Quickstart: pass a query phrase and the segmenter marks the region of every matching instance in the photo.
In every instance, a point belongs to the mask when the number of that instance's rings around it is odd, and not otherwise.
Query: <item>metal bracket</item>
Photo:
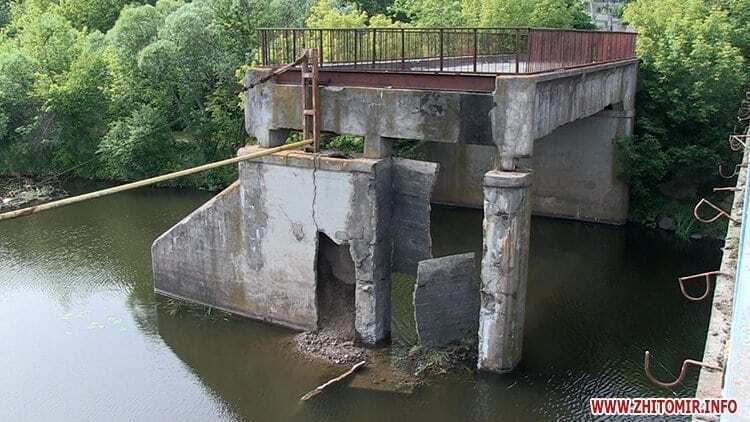
[[[747,168],[747,164],[736,164],[734,168],[734,170],[732,174],[728,176],[725,175],[723,169],[723,165],[720,163],[718,168],[719,176],[725,179],[730,179],[734,177],[739,173],[739,169],[742,168]]]
[[[305,53],[293,62],[280,67],[265,76],[260,78],[255,82],[243,87],[240,92],[244,92],[248,90],[253,89],[254,87],[267,82],[271,79],[288,71],[302,63],[306,56]]]
[[[704,198],[702,198],[699,202],[694,209],[694,215],[697,220],[703,223],[713,223],[721,217],[725,217],[736,224],[740,224],[740,221],[734,218],[728,213],[719,207]],[[705,204],[717,211],[716,215],[710,218],[706,219],[700,217],[699,212],[700,207]]]
[[[739,151],[747,147],[746,143],[748,138],[750,138],[750,135],[738,135],[734,134],[729,136],[729,142],[730,148],[734,151]]]
[[[647,378],[655,385],[665,388],[671,388],[682,384],[686,378],[688,366],[691,365],[703,367],[716,370],[722,370],[722,368],[704,363],[704,362],[688,359],[684,360],[678,378],[671,382],[665,382],[657,380],[651,373],[650,362],[650,352],[645,350],[644,365],[644,371]]]
[[[711,276],[715,275],[718,280],[718,275],[728,276],[730,275],[719,271],[712,271],[678,278],[679,286],[683,296],[692,301],[699,301],[705,299],[708,295],[711,289]],[[705,277],[705,283],[706,287],[704,293],[699,296],[692,296],[688,294],[685,288],[684,283],[686,281],[695,279]]]
[[[727,192],[725,191],[732,192],[736,192],[741,191],[744,189],[737,187],[733,187],[729,186],[731,187],[717,187],[713,188],[713,191],[716,192]]]

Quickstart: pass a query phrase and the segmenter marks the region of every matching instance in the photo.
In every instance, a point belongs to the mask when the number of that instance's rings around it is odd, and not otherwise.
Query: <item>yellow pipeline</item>
[[[217,168],[250,159],[264,156],[283,151],[295,149],[312,144],[313,140],[302,141],[277,147],[265,149],[261,151],[203,165],[163,175],[89,193],[63,199],[31,207],[21,209],[0,214],[0,221],[11,219],[28,215],[109,195],[139,188]]]

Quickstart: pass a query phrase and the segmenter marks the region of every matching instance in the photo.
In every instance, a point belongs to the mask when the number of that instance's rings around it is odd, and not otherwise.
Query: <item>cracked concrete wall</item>
[[[302,330],[319,329],[320,317],[316,293],[319,238],[322,233],[337,245],[345,245],[349,256],[330,256],[341,253],[340,249],[325,251],[328,261],[334,263],[351,258],[354,269],[334,265],[334,275],[343,280],[355,279],[355,335],[365,343],[372,344],[388,338],[390,334],[390,282],[393,262],[402,271],[416,273],[417,261],[431,257],[430,218],[430,197],[438,165],[408,160],[336,159],[298,152],[284,152],[240,163],[240,181],[207,203],[157,239],[152,248],[155,290],[162,294],[196,302],[250,317]],[[247,147],[238,154],[252,153],[257,147]],[[393,223],[403,221],[403,228]]]
[[[154,276],[155,290],[160,293],[205,304],[250,317],[304,330],[317,330],[319,317],[316,301],[316,265],[318,233],[324,233],[338,245],[347,245],[355,266],[356,286],[356,334],[364,343],[374,343],[388,337],[390,329],[390,275],[392,240],[384,222],[391,220],[391,160],[347,160],[317,157],[301,153],[283,153],[240,163],[240,183],[208,203],[156,240],[153,247]],[[240,151],[244,155],[256,146]]]
[[[421,344],[432,347],[442,346],[476,336],[479,322],[479,282],[476,272],[474,252],[420,261],[415,289],[413,294],[414,312],[418,337]]]
[[[501,373],[511,371],[520,360],[523,343],[523,332],[527,284],[531,208],[529,190],[531,179],[530,173],[492,171],[485,174],[484,185],[485,194],[484,213],[484,241],[481,268],[481,307],[479,321],[478,369]]]
[[[324,233],[338,245],[347,244],[355,266],[356,286],[356,313],[355,328],[358,337],[365,343],[373,343],[388,337],[390,328],[389,317],[390,312],[389,297],[383,291],[389,292],[390,258],[390,234],[378,229],[378,219],[387,218],[390,211],[389,192],[378,192],[380,185],[390,186],[390,162],[370,160],[345,160],[318,158],[307,154],[287,153],[241,163],[240,168],[241,179],[249,183],[242,183],[242,206],[245,211],[245,226],[254,228],[253,254],[257,263],[254,276],[250,282],[253,286],[253,296],[260,302],[268,305],[265,314],[272,315],[274,319],[286,318],[290,325],[297,324],[306,329],[315,329],[318,318],[314,294],[316,282],[315,264],[319,232]]]

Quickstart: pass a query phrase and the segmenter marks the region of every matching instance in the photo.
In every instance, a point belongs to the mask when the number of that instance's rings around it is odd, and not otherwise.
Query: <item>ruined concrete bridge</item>
[[[301,71],[293,69],[263,84],[254,84],[283,63],[292,62],[301,49],[313,47],[320,51],[319,94],[320,129],[325,132],[365,137],[363,157],[337,158],[306,152],[287,152],[239,163],[240,180],[154,241],[153,252],[155,288],[157,292],[297,329],[314,330],[332,327],[368,345],[387,340],[390,334],[390,285],[392,272],[416,274],[415,311],[420,341],[437,345],[478,332],[480,369],[498,372],[510,371],[521,359],[531,214],[618,224],[627,220],[627,188],[617,177],[614,140],[632,134],[638,65],[634,55],[635,34],[523,29],[450,29],[410,30],[369,28],[346,30],[265,29],[260,31],[262,66],[246,72],[245,127],[259,143],[242,151],[280,146],[291,132],[304,127],[300,104]],[[473,254],[433,258],[430,235],[430,206],[432,202],[484,208],[484,244],[480,275],[474,275]],[[420,161],[391,157],[391,144],[402,139],[420,141]]]

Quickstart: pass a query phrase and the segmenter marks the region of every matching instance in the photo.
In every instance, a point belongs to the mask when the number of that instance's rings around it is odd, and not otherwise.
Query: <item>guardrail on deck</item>
[[[635,58],[636,33],[626,32],[610,32],[533,28],[379,28],[323,29],[263,28],[259,30],[260,62],[262,66],[276,66],[292,62],[306,48],[318,48],[321,70],[330,71],[448,73],[513,74],[530,74]]]

